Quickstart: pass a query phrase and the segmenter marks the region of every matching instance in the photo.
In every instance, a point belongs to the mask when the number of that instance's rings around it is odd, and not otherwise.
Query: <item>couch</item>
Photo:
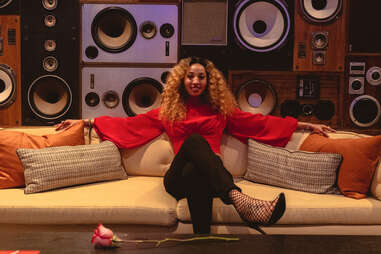
[[[0,230],[45,230],[49,229],[64,230],[71,228],[75,230],[92,227],[100,222],[115,229],[123,228],[132,232],[159,232],[180,234],[193,232],[186,200],[177,201],[166,192],[163,186],[163,175],[174,157],[168,137],[164,134],[142,147],[120,151],[122,162],[128,177],[124,179],[90,183],[81,185],[71,186],[25,195],[23,187],[0,189]],[[287,207],[284,215],[274,226],[261,228],[268,234],[322,234],[381,235],[381,167],[380,162],[374,173],[368,198],[356,199],[336,194],[317,194],[253,182],[244,178],[247,165],[248,147],[233,137],[224,134],[221,149],[224,163],[233,175],[236,183],[245,193],[260,199],[272,199],[280,192],[285,192]],[[212,227],[210,231],[214,234],[258,234],[258,232],[246,226],[242,221],[232,205],[225,205],[216,197],[213,204]],[[51,134],[55,133],[54,127],[16,127],[0,129],[0,131],[9,130],[22,132],[35,135]],[[309,133],[305,132],[295,132],[285,148],[297,150]],[[362,138],[362,134],[340,131],[330,134],[330,138]],[[93,130],[90,134],[86,128],[84,133],[86,145],[100,142]]]

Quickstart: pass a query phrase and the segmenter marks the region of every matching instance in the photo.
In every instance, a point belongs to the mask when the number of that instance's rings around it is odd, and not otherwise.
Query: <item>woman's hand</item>
[[[323,124],[315,124],[303,122],[298,122],[298,126],[297,129],[302,130],[309,130],[313,133],[315,133],[328,137],[328,133],[336,132],[337,131],[328,126]]]
[[[82,121],[85,121],[83,120],[82,120],[69,119],[65,120],[55,125],[56,131],[69,129],[69,128],[78,123]]]

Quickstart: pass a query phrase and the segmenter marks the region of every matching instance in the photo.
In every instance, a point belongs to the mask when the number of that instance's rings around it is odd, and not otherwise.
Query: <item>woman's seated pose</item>
[[[173,146],[175,157],[164,177],[164,184],[166,191],[178,200],[186,198],[189,206],[194,233],[210,233],[210,229],[213,197],[219,197],[226,204],[232,204],[240,216],[248,225],[257,229],[259,225],[270,225],[276,223],[282,216],[286,207],[285,195],[281,193],[271,201],[259,200],[242,193],[240,188],[234,184],[233,177],[224,166],[220,156],[220,141],[224,131],[244,142],[250,138],[273,146],[285,146],[296,129],[308,129],[324,135],[335,130],[325,125],[300,122],[291,117],[282,118],[269,115],[254,114],[240,110],[220,71],[209,60],[197,57],[183,59],[172,69],[167,79],[162,96],[162,102],[160,107],[143,114],[125,118],[104,116],[93,119],[86,119],[86,125],[94,127],[101,140],[108,140],[113,142],[120,148],[133,148],[144,144],[166,132]],[[56,125],[57,130],[68,128],[79,120],[66,120]]]

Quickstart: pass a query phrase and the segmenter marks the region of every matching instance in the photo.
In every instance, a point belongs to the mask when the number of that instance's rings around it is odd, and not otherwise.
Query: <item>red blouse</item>
[[[250,138],[260,142],[275,146],[285,146],[288,142],[292,134],[296,130],[297,124],[297,119],[290,117],[282,118],[268,115],[254,114],[248,112],[244,112],[237,108],[233,114],[225,118],[213,110],[209,105],[204,104],[192,105],[187,106],[186,120],[178,121],[172,124],[159,119],[159,115],[160,109],[158,108],[137,116],[124,118],[104,116],[95,118],[94,126],[101,140],[109,140],[116,144],[119,148],[132,148],[140,146],[155,138],[164,132],[168,135],[173,146],[175,154],[177,153],[185,139],[191,134],[198,133],[206,139],[215,153],[220,153],[220,143],[222,135],[225,130],[230,134],[245,143]]]

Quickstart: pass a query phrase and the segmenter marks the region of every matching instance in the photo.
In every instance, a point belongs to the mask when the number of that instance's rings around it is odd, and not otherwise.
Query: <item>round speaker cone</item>
[[[381,68],[377,66],[370,67],[366,74],[366,78],[369,84],[376,86],[380,85],[381,83]]]
[[[265,115],[271,114],[275,108],[277,104],[277,95],[271,84],[265,81],[261,80],[249,80],[242,85],[237,91],[236,96],[238,105],[243,111],[255,113],[259,113]]]
[[[57,21],[55,16],[51,15],[46,15],[48,16],[45,16],[44,22],[45,26],[46,26],[50,28],[50,27],[54,27],[55,26]]]
[[[301,10],[305,19],[310,22],[317,23],[325,23],[333,21],[337,18],[341,11],[342,7],[342,0],[300,0]]]
[[[327,48],[328,44],[328,33],[326,32],[315,32],[317,33],[313,33],[312,38],[312,45],[314,49],[323,49]]]
[[[153,22],[149,21],[145,21],[147,22],[143,22],[140,27],[140,32],[143,37],[143,38],[148,39],[153,39],[157,32],[156,26]]]
[[[335,106],[333,102],[326,100],[321,100],[317,102],[314,109],[314,113],[319,120],[329,120],[334,116],[335,112]]]
[[[58,61],[55,57],[51,56],[50,56],[43,58],[43,69],[49,72],[53,72],[53,71],[57,70],[58,66]]]
[[[52,52],[56,50],[56,44],[55,40],[45,40],[44,45],[44,49],[49,52]]]
[[[127,85],[123,93],[123,99],[122,101],[125,112],[130,116],[134,116],[143,113],[145,113],[151,110],[160,106],[161,100],[161,93],[163,88],[161,83],[154,79],[146,77],[147,78],[139,78],[134,80]]]
[[[16,97],[16,83],[15,74],[13,70],[8,66],[3,64],[0,64],[0,109],[5,108],[12,104],[15,101]]]
[[[93,93],[95,92],[91,92],[86,95],[85,100],[86,104],[91,107],[94,107],[98,105],[100,101],[100,99],[98,95],[99,94]]]
[[[0,9],[5,7],[10,4],[13,0],[0,0]]]
[[[95,42],[99,47],[108,52],[113,53],[118,53],[126,50],[134,44],[137,34],[137,26],[134,17],[126,10],[122,8],[116,7],[110,7],[104,9],[97,14],[94,19],[92,23],[92,36]]]
[[[282,117],[291,116],[295,118],[299,118],[297,117],[302,113],[301,110],[301,106],[299,102],[295,100],[285,100],[285,101],[281,103],[280,112],[280,113]]]
[[[44,8],[44,9],[49,10],[53,10],[57,8],[58,0],[42,0],[42,4]]]
[[[55,120],[61,117],[66,114],[71,106],[72,102],[72,94],[71,90],[69,86],[65,80],[57,76],[53,75],[46,75],[40,77],[33,81],[28,90],[28,94],[27,94],[29,106],[33,113],[39,117],[46,120]]]
[[[106,108],[110,108],[111,109],[117,107],[119,103],[119,98],[118,94],[114,91],[111,90],[106,92],[105,93],[102,97],[102,100]]]
[[[174,34],[175,31],[173,25],[168,23],[164,23],[166,24],[161,25],[160,29],[160,33],[162,37],[167,38],[171,38]]]
[[[351,85],[353,90],[357,91],[358,90],[362,88],[362,84],[361,81],[357,80],[353,81]]]
[[[378,120],[380,118],[381,110],[380,104],[377,99],[371,96],[367,95],[363,95],[358,97],[353,100],[350,106],[350,117],[353,123],[361,127],[369,127],[375,124]]]
[[[282,0],[275,0],[271,1],[267,0],[260,1],[256,0],[245,0],[238,3],[234,15],[234,32],[236,39],[240,45],[252,51],[261,52],[266,52],[274,50],[282,46],[285,42],[289,34],[291,21],[290,20],[290,16],[286,6]]]

